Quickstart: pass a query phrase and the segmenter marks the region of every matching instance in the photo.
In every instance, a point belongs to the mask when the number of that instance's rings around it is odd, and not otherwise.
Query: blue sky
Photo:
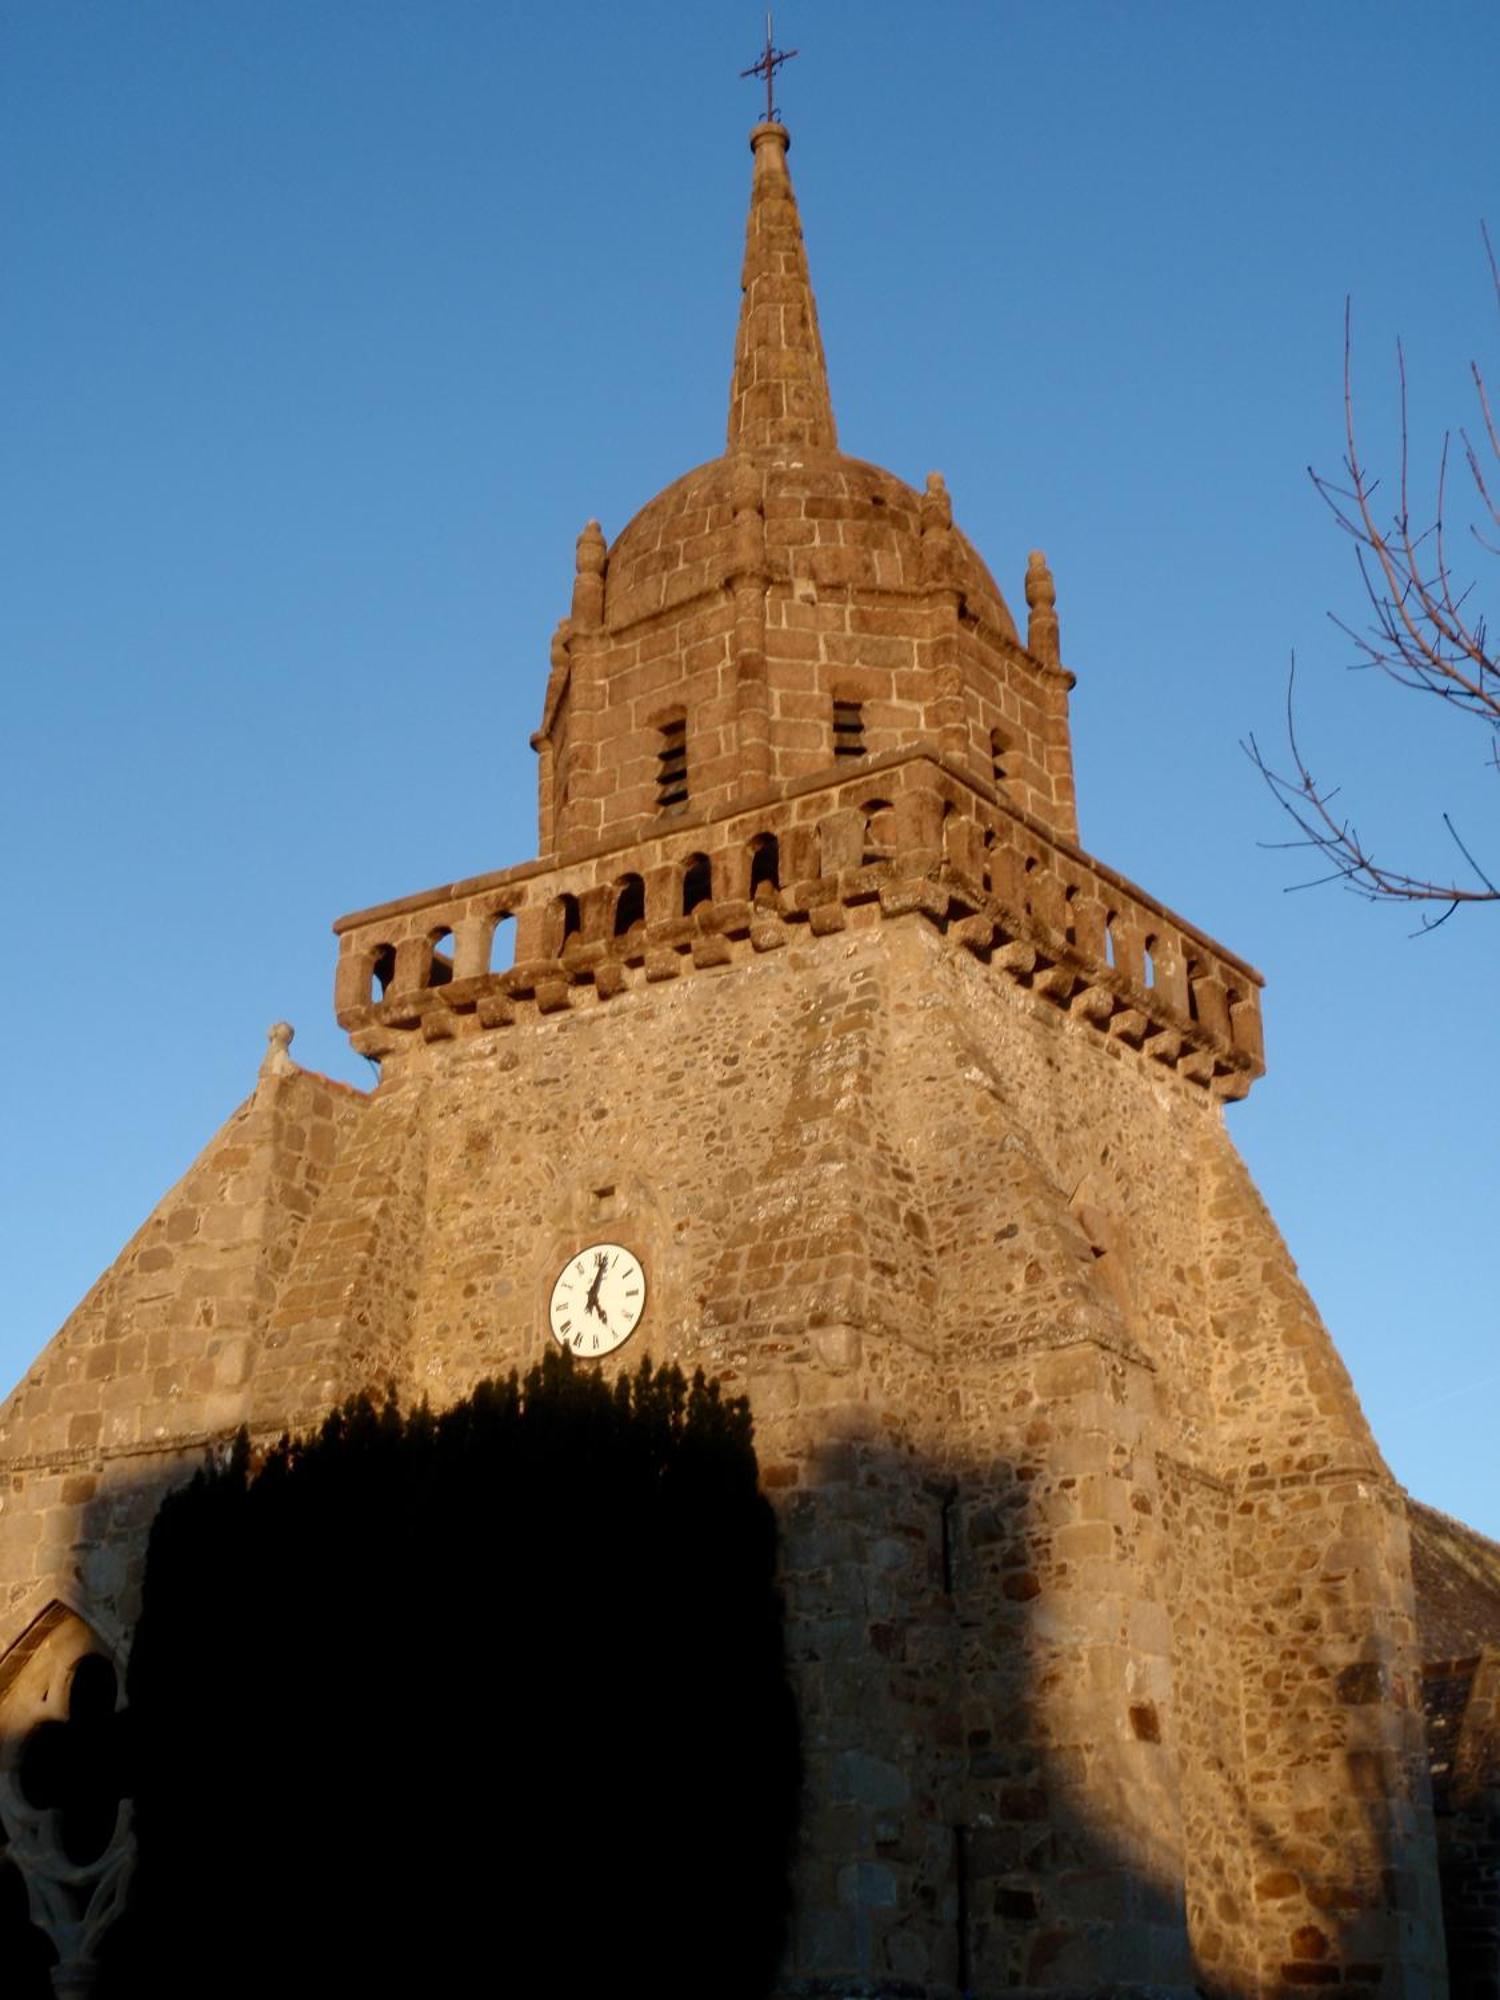
[[[13,0],[0,15],[0,356],[0,665],[5,677],[6,1045],[1,1375],[8,1385],[251,1085],[270,1022],[290,1017],[309,1066],[366,1080],[331,1018],[332,918],[361,906],[534,852],[533,753],[551,627],[567,606],[574,535],[590,514],[612,535],[653,491],[721,448],[756,86],[738,81],[763,32],[755,8],[653,1],[534,10],[380,0]],[[1468,362],[1500,357],[1478,226],[1500,230],[1492,108],[1500,13],[1487,5],[980,5],[809,4],[785,5],[776,38],[802,51],[780,80],[843,444],[915,481],[934,466],[1014,606],[1029,547],[1045,547],[1057,576],[1085,843],[1265,971],[1269,1074],[1230,1120],[1403,1482],[1498,1535],[1494,977],[1500,914],[1476,911],[1416,940],[1408,917],[1327,890],[1285,894],[1300,873],[1239,739],[1276,737],[1295,648],[1304,746],[1383,854],[1421,871],[1449,866],[1442,810],[1498,860],[1494,779],[1473,729],[1363,674],[1327,614],[1360,614],[1354,558],[1306,478],[1340,461],[1343,301],[1354,299],[1356,396],[1369,460],[1395,469],[1395,337],[1406,342],[1418,490],[1430,481],[1442,432],[1473,420]]]

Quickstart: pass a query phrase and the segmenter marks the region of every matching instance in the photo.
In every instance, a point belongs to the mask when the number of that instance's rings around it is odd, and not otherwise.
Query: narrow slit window
[[[686,730],[685,716],[663,722],[659,728],[657,783],[657,804],[659,810],[666,811],[685,805],[689,797],[687,769]]]
[[[836,758],[856,758],[866,755],[865,728],[862,703],[855,700],[835,699],[833,706],[833,744]]]

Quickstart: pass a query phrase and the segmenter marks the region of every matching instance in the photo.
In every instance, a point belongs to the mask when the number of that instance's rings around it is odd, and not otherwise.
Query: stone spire
[[[760,123],[751,134],[754,168],[742,280],[743,295],[730,397],[728,440],[729,450],[767,446],[797,446],[837,449],[837,438],[800,221],[786,163],[790,134],[778,123]]]

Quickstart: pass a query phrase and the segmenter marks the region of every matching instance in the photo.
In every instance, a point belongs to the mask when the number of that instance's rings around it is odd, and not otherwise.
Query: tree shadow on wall
[[[138,1859],[128,1911],[102,1950],[100,1996],[433,1991],[602,1992],[637,1982],[657,1995],[695,1994],[727,1935],[736,1945],[715,1990],[733,2000],[764,1994],[782,1950],[789,1854],[799,1781],[796,1716],[783,1658],[772,1511],[760,1494],[746,1408],[650,1364],[610,1386],[555,1354],[525,1382],[489,1383],[441,1418],[360,1403],[331,1418],[315,1441],[279,1449],[253,1470],[247,1448],[164,1503],[153,1534],[127,1691],[135,1738]]]
[[[1077,1533],[1061,1563],[1059,1531],[1109,1466],[1104,1450],[1089,1473],[1039,1455],[982,1463],[933,1459],[871,1438],[824,1445],[780,1498],[788,1644],[804,1722],[805,1791],[791,1964],[776,1993],[937,2000],[954,1995],[1201,1995],[1236,2000],[1332,1985],[1349,2000],[1390,1991],[1398,1936],[1412,1949],[1412,1856],[1388,1851],[1386,1800],[1372,1796],[1353,1806],[1351,1852],[1320,1858],[1289,1812],[1277,1826],[1255,1807],[1242,1764],[1237,1685],[1214,1678],[1203,1645],[1233,1652],[1233,1634],[1195,1632],[1185,1593],[1167,1610],[1166,1568],[1124,1564],[1107,1580],[1111,1536]],[[1337,1704],[1320,1719],[1324,1736],[1341,1728]]]
[[[654,1996],[789,1996],[1207,1995],[1229,2000],[1332,1983],[1349,2000],[1376,1992],[1377,1941],[1394,1939],[1408,1858],[1381,1849],[1382,1807],[1372,1798],[1361,1863],[1315,1879],[1291,1837],[1258,1820],[1232,1746],[1189,1731],[1186,1692],[1213,1672],[1185,1630],[1148,1642],[1132,1606],[1047,1562],[1077,1478],[1048,1463],[936,1459],[869,1434],[828,1442],[799,1466],[762,1468],[780,1526],[779,1556],[742,1410],[648,1370],[613,1388],[556,1363],[528,1419],[514,1387],[492,1387],[441,1421],[366,1408],[333,1423],[327,1450],[274,1458],[257,1480],[244,1456],[160,1519],[167,1585],[150,1583],[131,1674],[142,1854],[132,1911],[106,1941],[100,1994],[422,1992],[463,1979],[481,1993],[650,1990]],[[805,1765],[788,1948],[776,1977],[798,1752],[789,1667]],[[1189,1620],[1178,1586],[1130,1567],[1120,1586]]]

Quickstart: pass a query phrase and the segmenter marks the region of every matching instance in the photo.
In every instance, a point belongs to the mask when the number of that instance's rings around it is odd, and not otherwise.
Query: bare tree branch
[[[1414,528],[1410,496],[1410,441],[1406,356],[1397,342],[1400,425],[1399,469],[1395,511],[1387,523],[1377,480],[1367,469],[1357,438],[1352,372],[1352,311],[1346,301],[1344,361],[1345,459],[1338,483],[1309,467],[1309,476],[1339,525],[1352,540],[1369,611],[1361,627],[1333,620],[1358,648],[1356,666],[1377,668],[1404,689],[1431,695],[1477,722],[1488,737],[1488,760],[1500,774],[1500,658],[1492,646],[1487,618],[1474,604],[1475,582],[1456,574],[1449,553],[1448,516],[1451,435],[1442,438],[1432,516]],[[1439,916],[1423,915],[1421,929],[1435,928],[1465,903],[1500,901],[1500,888],[1444,812],[1444,823],[1473,881],[1428,878],[1379,862],[1352,822],[1334,808],[1339,789],[1316,781],[1297,742],[1293,700],[1295,661],[1288,679],[1286,768],[1268,763],[1253,735],[1243,746],[1298,834],[1280,846],[1311,849],[1330,871],[1297,888],[1335,881],[1370,900],[1442,906]],[[1500,431],[1483,372],[1476,362],[1470,368],[1480,412],[1479,437],[1459,431],[1463,461],[1480,513],[1500,532]],[[1500,554],[1500,544],[1475,520],[1468,524],[1468,541],[1488,555]],[[1482,234],[1496,305],[1500,314],[1500,269],[1487,228]]]

